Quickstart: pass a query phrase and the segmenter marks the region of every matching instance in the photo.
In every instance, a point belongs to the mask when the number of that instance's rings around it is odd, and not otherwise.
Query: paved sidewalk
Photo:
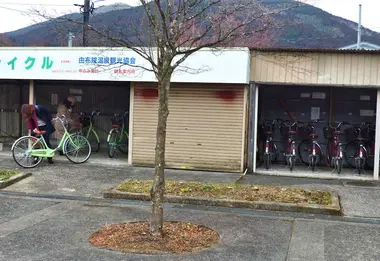
[[[153,172],[153,168],[147,168],[131,167],[126,164],[126,159],[120,155],[114,159],[106,159],[103,154],[94,154],[88,163],[80,165],[71,164],[64,156],[58,156],[55,158],[56,164],[50,165],[44,162],[37,168],[30,170],[34,175],[13,185],[4,189],[4,191],[45,194],[76,196],[102,198],[103,191],[116,186],[126,179],[151,179]],[[247,175],[238,181],[239,183],[252,184],[265,184],[270,185],[293,186],[314,189],[326,189],[336,191],[339,193],[344,214],[348,216],[359,217],[380,218],[380,183],[370,182],[327,180],[304,178],[282,177],[258,175]],[[166,170],[166,178],[174,180],[233,183],[240,177],[238,173],[228,173],[193,171],[182,170]],[[0,168],[14,169],[18,168],[16,164],[10,156],[9,152],[2,152],[0,155]]]
[[[220,236],[220,243],[214,247],[195,253],[179,255],[168,254],[160,255],[148,255],[126,254],[92,247],[88,242],[89,236],[104,225],[132,221],[145,220],[149,219],[150,208],[145,206],[138,206],[123,204],[110,204],[105,201],[95,203],[86,201],[37,199],[22,197],[12,197],[0,195],[0,256],[0,260],[15,261],[23,260],[34,261],[76,261],[161,260],[179,260],[256,261],[277,261],[281,260],[292,261],[308,260],[313,261],[341,261],[354,260],[377,261],[380,255],[380,225],[320,220],[308,220],[300,218],[283,218],[279,217],[233,214],[179,208],[174,205],[165,205],[165,219],[198,223],[216,229]]]

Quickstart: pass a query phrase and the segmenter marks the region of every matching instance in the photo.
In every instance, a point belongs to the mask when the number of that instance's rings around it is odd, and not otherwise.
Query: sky
[[[83,4],[83,0],[0,0],[0,33],[16,30],[33,24],[41,21],[41,17],[35,15],[29,10],[40,10],[54,16],[72,12],[79,11],[79,8],[74,6],[74,4]],[[334,15],[338,16],[357,22],[358,20],[358,8],[359,4],[362,4],[362,22],[363,26],[371,29],[380,32],[380,21],[378,18],[380,14],[380,0],[304,0]],[[139,0],[94,0],[95,6],[106,5],[117,3],[125,3],[134,6],[138,4]]]

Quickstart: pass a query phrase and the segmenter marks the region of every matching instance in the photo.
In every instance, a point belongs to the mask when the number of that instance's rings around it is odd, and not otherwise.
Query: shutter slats
[[[244,93],[244,88],[235,86],[211,87],[198,87],[193,86],[175,86],[170,89],[168,126],[167,124],[166,163],[167,167],[178,168],[217,170],[239,171],[241,167],[242,155],[242,144]],[[157,119],[158,99],[150,97],[145,98],[143,88],[149,88],[149,85],[134,84],[133,126],[132,163],[136,165],[153,165],[155,152]],[[231,94],[232,90],[232,97],[221,97],[221,93]]]

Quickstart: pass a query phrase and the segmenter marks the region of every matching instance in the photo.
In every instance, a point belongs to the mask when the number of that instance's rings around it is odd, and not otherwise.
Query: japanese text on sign
[[[79,63],[82,64],[129,64],[133,65],[136,63],[136,59],[133,57],[79,57]]]
[[[27,70],[29,70],[33,68],[36,62],[36,58],[32,57],[29,56],[24,62],[26,71]],[[53,64],[53,61],[50,60],[50,57],[43,57],[43,60],[41,68],[44,69],[48,69],[52,68]],[[10,69],[15,71],[18,58],[16,57],[14,57],[14,58],[7,62],[7,64],[12,68]]]

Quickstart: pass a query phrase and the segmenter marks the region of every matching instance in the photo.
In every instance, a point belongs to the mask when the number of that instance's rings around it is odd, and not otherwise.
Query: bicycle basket
[[[89,117],[85,115],[81,115],[79,118],[79,120],[83,127],[91,126],[90,125],[90,117]]]
[[[119,115],[114,115],[111,119],[112,126],[113,125],[122,125],[123,123],[123,117]]]

